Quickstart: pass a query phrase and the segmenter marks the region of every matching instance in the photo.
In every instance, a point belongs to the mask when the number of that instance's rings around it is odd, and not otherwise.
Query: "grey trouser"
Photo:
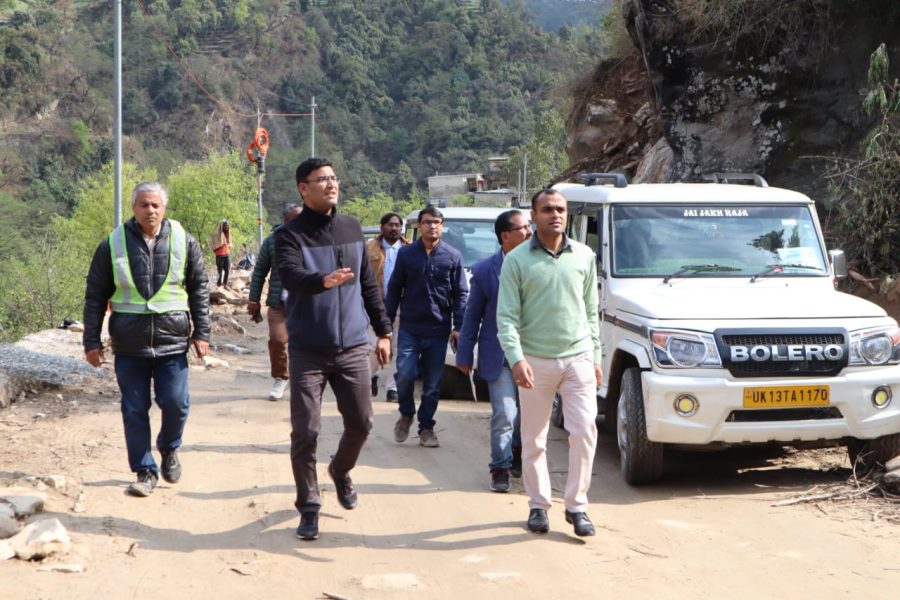
[[[321,427],[321,410],[322,396],[326,383],[331,385],[343,423],[343,432],[332,462],[336,477],[345,477],[354,466],[373,425],[373,412],[370,395],[371,379],[367,343],[339,353],[331,354],[289,348],[289,366],[291,390],[291,460],[296,489],[296,508],[301,512],[318,512],[321,506],[316,467],[316,454],[318,437]]]

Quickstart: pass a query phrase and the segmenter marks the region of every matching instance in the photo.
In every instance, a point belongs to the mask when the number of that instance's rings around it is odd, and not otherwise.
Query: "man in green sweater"
[[[272,234],[263,241],[251,279],[247,311],[257,322],[261,320],[261,294],[267,275],[269,279],[268,293],[266,299],[269,334],[268,344],[271,374],[273,378],[273,386],[269,394],[269,399],[275,401],[281,398],[288,384],[288,357],[287,350],[288,336],[285,320],[285,311],[282,285],[275,265],[274,254],[274,233],[281,225],[273,227]],[[282,220],[285,225],[302,212],[302,207],[292,203],[282,209]]]
[[[536,226],[536,234],[529,243],[523,243],[506,255],[501,272],[497,313],[498,337],[520,393],[523,481],[529,500],[528,529],[538,534],[549,531],[548,509],[551,505],[551,485],[546,455],[546,442],[553,401],[557,392],[562,396],[565,426],[569,434],[569,460],[565,496],[565,517],[578,536],[594,535],[594,528],[587,515],[588,493],[597,437],[596,419],[597,409],[596,391],[602,380],[598,311],[598,293],[595,255],[590,248],[566,237],[567,201],[557,190],[543,189],[532,197],[532,221]]]

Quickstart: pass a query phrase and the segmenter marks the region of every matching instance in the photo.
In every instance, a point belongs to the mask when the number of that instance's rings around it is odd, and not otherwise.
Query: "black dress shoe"
[[[389,402],[398,402],[398,394],[397,390],[387,390],[386,395],[386,401]]]
[[[535,508],[536,509],[531,509],[527,523],[528,529],[535,533],[547,533],[549,530],[549,522],[546,510]]]
[[[571,512],[567,510],[565,512],[565,517],[567,522],[574,525],[574,531],[576,535],[582,537],[595,535],[595,531],[594,526],[585,512]]]
[[[301,521],[296,531],[297,537],[303,540],[313,540],[317,539],[319,534],[318,525],[318,513],[314,512],[301,513]]]
[[[351,510],[357,506],[358,497],[353,485],[349,474],[342,478],[336,476],[332,463],[329,463],[327,471],[335,485],[337,498],[344,509]]]

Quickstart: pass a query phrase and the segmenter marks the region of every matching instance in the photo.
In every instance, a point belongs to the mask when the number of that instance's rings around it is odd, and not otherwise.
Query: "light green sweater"
[[[546,358],[560,358],[593,350],[594,364],[601,364],[598,311],[598,293],[595,255],[589,247],[570,239],[568,248],[563,251],[558,258],[553,258],[539,243],[536,237],[529,242],[521,244],[506,256],[501,270],[497,314],[498,338],[510,366],[523,359],[525,354]]]

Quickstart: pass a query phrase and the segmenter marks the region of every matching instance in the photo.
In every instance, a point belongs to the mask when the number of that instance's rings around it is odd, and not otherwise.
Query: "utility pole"
[[[257,251],[262,248],[263,236],[263,180],[265,172],[265,159],[258,147],[254,149],[255,153],[257,169],[257,205],[258,213],[257,217],[258,231],[258,242]],[[258,103],[257,114],[257,130],[259,130],[261,123],[261,114]]]
[[[519,207],[524,206],[525,201],[523,197],[522,184],[522,171],[521,166],[517,171],[517,185],[516,185],[518,200]]]
[[[310,106],[311,110],[311,117],[310,140],[310,158],[315,157],[315,146],[316,110],[317,105],[316,104],[314,95],[312,97]]]
[[[528,157],[526,152],[523,159],[523,197],[527,199],[528,197],[527,168],[528,170]]]
[[[114,227],[118,227],[122,221],[121,191],[122,183],[122,93],[122,0],[115,0],[114,5],[114,85],[115,89],[114,144]]]

